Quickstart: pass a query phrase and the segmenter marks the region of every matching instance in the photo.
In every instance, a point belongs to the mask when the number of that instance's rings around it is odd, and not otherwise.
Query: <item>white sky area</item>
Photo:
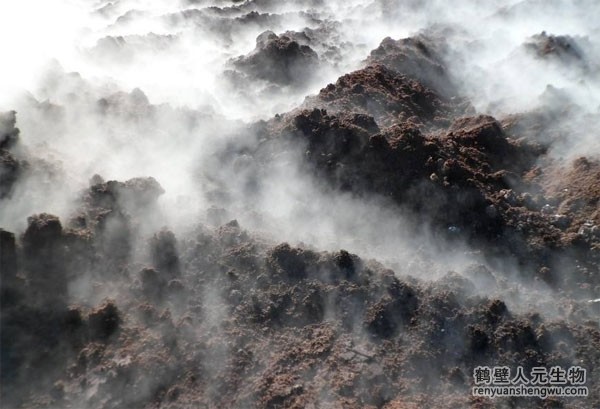
[[[26,89],[30,89],[34,84],[41,67],[53,58],[67,60],[73,56],[74,46],[73,40],[82,34],[82,27],[91,27],[91,22],[85,9],[73,1],[18,0],[20,1],[0,1],[0,49],[3,53],[2,64],[0,71],[0,103],[4,102],[16,92]]]

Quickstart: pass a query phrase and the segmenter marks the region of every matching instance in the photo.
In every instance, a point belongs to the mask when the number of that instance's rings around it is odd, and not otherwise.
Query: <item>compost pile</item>
[[[48,86],[62,103],[22,96],[13,110],[0,114],[0,210],[6,223],[23,209],[32,209],[20,226],[0,229],[2,406],[8,408],[458,408],[586,408],[600,406],[600,158],[595,147],[555,153],[575,138],[589,142],[597,135],[598,112],[585,112],[571,94],[549,85],[534,108],[518,111],[477,109],[456,70],[456,44],[465,42],[465,31],[436,25],[405,38],[380,37],[377,48],[343,41],[343,26],[320,1],[298,1],[294,10],[280,11],[275,1],[209,2],[188,0],[184,10],[152,17],[163,24],[216,33],[225,48],[240,33],[261,31],[246,53],[226,59],[219,82],[250,105],[269,95],[307,95],[277,114],[242,122],[206,108],[191,109],[151,102],[142,89],[99,91],[81,75],[54,70]],[[377,260],[373,242],[344,249],[288,234],[278,218],[271,218],[263,194],[310,180],[314,189],[348,201],[378,204],[351,218],[368,220],[384,206],[383,224],[402,220],[402,237],[425,237],[436,245],[408,247]],[[173,184],[162,180],[184,178],[170,169],[114,180],[99,173],[85,174],[86,185],[77,184],[60,158],[61,146],[52,141],[69,132],[71,122],[84,133],[119,124],[100,144],[114,145],[115,156],[99,156],[91,167],[109,163],[126,166],[117,154],[125,144],[118,134],[136,135],[134,153],[152,149],[152,161],[168,161],[173,152],[152,140],[162,137],[189,153],[191,180],[204,194],[201,202],[181,196],[174,201],[164,200]],[[586,368],[588,398],[484,398],[471,395],[477,366],[538,367]],[[593,85],[598,71],[588,47],[593,40],[539,32],[525,38],[513,56],[526,55],[538,63],[579,75]],[[93,62],[118,57],[123,65],[140,53],[182,46],[178,35],[104,36],[88,52]],[[349,211],[336,200],[307,212],[303,226],[318,236],[320,217]],[[184,139],[198,129],[224,136],[196,160],[194,138]],[[117,1],[95,11],[116,18],[115,26],[147,17],[140,9],[116,13]],[[489,17],[491,21],[536,5],[525,1]],[[59,215],[43,207],[59,196],[70,205]],[[340,229],[346,237],[370,242],[375,236]],[[460,253],[461,263],[449,268],[441,254]],[[336,80],[309,89],[327,72],[339,72]],[[394,5],[375,1],[364,7],[363,14]],[[28,131],[45,135],[44,144],[28,143]],[[306,28],[286,27],[290,15],[306,23]],[[76,152],[84,163],[97,144]],[[344,59],[348,53],[361,55],[353,66]],[[310,210],[311,193],[300,201]],[[406,12],[420,7],[407,1]]]

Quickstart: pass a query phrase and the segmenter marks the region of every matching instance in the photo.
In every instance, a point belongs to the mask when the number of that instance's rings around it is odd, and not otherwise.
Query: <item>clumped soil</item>
[[[266,31],[257,37],[255,50],[248,55],[237,58],[232,62],[235,68],[245,73],[252,78],[264,80],[280,85],[289,85],[300,84],[310,79],[319,64],[319,58],[310,46],[302,44],[285,35],[278,36],[273,31]]]
[[[199,225],[188,238],[178,241],[172,232],[160,231],[147,243],[154,263],[144,267],[125,265],[111,281],[120,283],[113,295],[121,301],[106,299],[95,305],[66,305],[64,293],[70,279],[54,268],[56,263],[85,262],[88,270],[106,276],[106,262],[116,262],[117,255],[99,259],[93,251],[86,255],[76,250],[83,245],[96,245],[101,233],[62,227],[58,218],[45,214],[32,217],[19,247],[13,234],[2,231],[3,257],[3,344],[4,382],[19,392],[5,397],[10,404],[26,407],[79,407],[84,404],[99,408],[134,407],[347,407],[452,407],[461,406],[488,407],[470,397],[473,367],[496,363],[512,367],[567,366],[584,361],[591,376],[597,374],[600,334],[597,324],[580,304],[561,319],[543,319],[539,315],[514,313],[500,300],[473,295],[474,283],[452,272],[432,283],[409,277],[401,278],[374,260],[364,260],[343,250],[333,253],[281,244],[273,245],[241,228],[235,220],[215,228]],[[545,407],[549,402],[517,400],[518,404]],[[494,277],[484,266],[477,266],[478,274]],[[94,284],[96,292],[112,284],[100,281]],[[589,401],[570,401],[571,407],[585,407]],[[592,387],[594,401],[599,391]],[[44,379],[35,376],[44,370]]]
[[[402,214],[410,214],[416,225],[426,223],[443,238],[463,241],[486,256],[513,260],[521,273],[520,282],[556,289],[557,314],[551,316],[508,308],[505,300],[474,291],[482,282],[510,290],[510,278],[477,264],[461,275],[451,272],[434,281],[398,274],[375,261],[344,251],[324,252],[306,245],[275,243],[232,220],[213,224],[190,221],[190,231],[177,235],[166,227],[139,241],[144,224],[164,190],[153,177],[108,182],[96,175],[81,195],[78,209],[69,221],[44,213],[31,216],[23,235],[0,230],[2,284],[2,371],[3,401],[8,407],[181,408],[214,407],[304,408],[541,407],[587,408],[600,405],[600,332],[595,304],[586,302],[600,294],[598,274],[600,163],[584,156],[569,163],[556,163],[547,158],[548,142],[530,136],[545,117],[531,113],[504,118],[476,115],[467,100],[455,96],[442,60],[443,46],[430,39],[418,37],[397,41],[386,39],[370,56],[365,67],[345,75],[313,96],[297,109],[249,127],[263,138],[243,151],[248,160],[263,165],[285,150],[303,146],[303,170],[323,179],[328,187],[357,196],[379,195],[390,200]],[[480,365],[530,368],[581,365],[588,370],[589,399],[482,399],[472,397],[473,369]],[[287,69],[287,58],[311,65],[318,60],[313,51],[289,37],[268,33],[260,37],[255,52],[234,62],[239,70],[287,85],[295,74]],[[9,195],[21,167],[10,150],[19,141],[13,113],[0,115],[1,195]],[[538,38],[550,47],[565,47],[562,39]],[[241,152],[226,152],[221,159],[234,162]],[[85,293],[73,302],[68,291]],[[139,253],[147,254],[146,262],[134,261]]]

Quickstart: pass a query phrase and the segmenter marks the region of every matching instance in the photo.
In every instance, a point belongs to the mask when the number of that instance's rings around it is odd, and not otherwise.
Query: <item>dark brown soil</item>
[[[307,99],[305,106],[321,108],[333,113],[359,113],[372,116],[380,126],[388,126],[398,123],[408,123],[418,127],[431,126],[448,126],[449,118],[462,112],[468,112],[470,108],[468,104],[453,100],[448,100],[411,77],[403,75],[384,65],[379,64],[368,66],[361,70],[340,77],[335,84],[330,84],[321,90],[318,95]]]

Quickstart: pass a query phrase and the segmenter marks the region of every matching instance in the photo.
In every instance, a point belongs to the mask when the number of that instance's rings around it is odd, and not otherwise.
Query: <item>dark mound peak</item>
[[[551,58],[559,60],[566,63],[580,62],[585,59],[584,52],[578,44],[575,38],[565,35],[556,36],[542,32],[531,37],[524,45],[525,49],[534,53],[537,57],[545,59]]]
[[[136,207],[142,207],[147,204],[156,201],[165,191],[153,177],[138,177],[127,180],[121,187],[123,194],[130,194],[135,203]]]
[[[582,79],[586,81],[597,81],[600,71],[600,66],[595,58],[596,52],[595,46],[588,37],[584,37],[564,35],[553,35],[543,32],[527,39],[524,43],[522,47],[525,51],[536,59],[551,64],[575,81],[581,81]]]
[[[311,111],[303,111],[293,118],[292,127],[287,129],[293,132],[298,132],[308,140],[308,149],[307,154],[309,158],[318,158],[326,157],[330,159],[352,156],[360,153],[369,140],[369,133],[364,127],[355,124],[358,123],[368,127],[372,130],[378,129],[370,124],[368,119],[354,116],[343,118],[328,115],[326,111],[315,109]]]
[[[157,198],[165,192],[158,182],[152,177],[131,179],[125,182],[113,181],[104,182],[100,176],[96,175],[91,180],[92,186],[82,194],[80,210],[71,220],[69,224],[73,229],[74,235],[80,238],[93,236],[94,247],[97,252],[107,258],[106,269],[117,268],[107,260],[117,261],[117,264],[126,262],[129,256],[131,248],[131,242],[141,225],[147,225],[155,215]],[[163,241],[159,240],[161,244],[168,246]],[[177,268],[174,264],[168,268]],[[171,259],[166,257],[165,261]]]
[[[330,127],[341,128],[345,127],[349,128],[356,127],[370,134],[378,133],[380,130],[373,117],[365,114],[353,113],[342,113],[334,115],[329,115],[327,111],[323,109],[314,108],[294,112],[286,117],[292,119],[288,126],[292,125],[306,135],[310,135],[316,131],[325,124],[330,124]]]
[[[269,43],[276,42],[280,40],[284,42],[286,42],[285,38],[289,39],[289,37],[285,36],[280,37],[272,31],[268,30],[260,34],[256,39],[256,44],[257,48],[262,48],[267,47]]]
[[[518,153],[515,145],[510,142],[505,135],[499,122],[494,117],[481,115],[482,116],[460,118],[454,122],[448,130],[447,137],[455,141],[466,148],[474,147],[481,153],[485,154],[494,167],[503,166],[513,169],[518,169],[516,165],[515,156]],[[532,166],[530,161],[527,165]]]
[[[255,50],[249,54],[238,58],[233,61],[235,68],[254,78],[268,81],[280,85],[301,85],[311,78],[319,63],[318,55],[308,45],[301,45],[286,35],[278,36],[271,31],[265,31],[257,37]]]
[[[44,213],[32,216],[28,218],[28,226],[23,236],[23,242],[26,247],[31,248],[39,248],[55,241],[61,237],[63,229],[59,218],[53,215]]]
[[[0,149],[9,149],[17,143],[19,136],[20,131],[16,126],[16,113],[17,112],[13,111],[6,112],[0,113]]]
[[[168,278],[163,275],[156,270],[151,268],[144,268],[139,273],[139,279],[141,283],[141,287],[140,288],[143,295],[153,302],[159,302],[163,300],[167,288]]]
[[[10,196],[21,171],[22,167],[22,163],[13,156],[8,150],[0,149],[0,200]]]
[[[466,108],[445,99],[434,91],[426,87],[420,82],[403,75],[381,64],[376,64],[340,77],[335,84],[330,84],[321,90],[316,97],[308,97],[303,106],[312,106],[325,109],[333,113],[355,113],[364,114],[374,117],[379,126],[388,126],[398,123],[409,122],[420,127],[444,126],[448,124],[450,118]]]
[[[441,38],[431,38],[424,35],[416,35],[418,36],[395,40],[389,37],[385,38],[377,48],[371,51],[370,56],[366,59],[367,64],[381,64],[406,76],[418,80],[428,87],[445,96],[455,96],[456,91],[443,60],[443,53],[446,46]]]
[[[5,308],[11,305],[15,305],[21,297],[20,291],[17,290],[21,279],[17,277],[18,269],[17,257],[16,235],[1,228],[0,229],[0,308]]]
[[[359,257],[344,250],[333,254],[323,253],[317,253],[311,250],[300,248],[293,248],[286,242],[275,247],[268,252],[266,262],[267,268],[273,278],[283,278],[292,282],[305,279],[311,282],[315,281],[339,284],[343,282],[363,282],[370,272]]]
[[[29,285],[29,292],[31,296],[29,302],[33,305],[46,305],[54,308],[65,307],[69,274],[67,270],[69,266],[65,259],[69,256],[69,250],[66,244],[63,227],[58,217],[44,213],[38,215],[34,215],[28,218],[28,226],[22,237],[23,253],[23,265]]]
[[[364,52],[363,46],[344,41],[343,28],[339,22],[331,20],[320,20],[315,27],[306,27],[300,31],[286,31],[283,35],[288,37],[302,45],[310,46],[319,56],[321,63],[327,63],[333,66],[338,66],[345,63],[345,57],[351,52]]]
[[[97,340],[106,341],[117,331],[122,320],[118,309],[113,301],[107,301],[91,311],[88,317],[90,336],[91,340]]]
[[[311,261],[314,262],[316,255],[309,251],[298,248],[292,248],[288,243],[283,243],[272,249],[267,259],[267,266],[274,274],[284,274],[290,278],[300,279],[306,277],[307,273],[307,269]]]
[[[473,117],[466,117],[457,119],[446,134],[446,138],[461,145],[464,155],[474,154],[476,158],[480,157],[482,161],[479,165],[483,166],[483,171],[490,165],[492,172],[503,171],[514,173],[518,179],[522,177],[535,166],[536,160],[546,153],[545,149],[534,141],[528,141],[523,138],[517,138],[516,135],[505,132],[502,124],[493,117],[485,115],[480,115]]]
[[[164,189],[160,185],[153,177],[137,178],[133,178],[125,182],[114,181],[103,182],[101,177],[93,177],[91,183],[100,182],[91,186],[85,194],[83,199],[89,210],[97,209],[114,210],[121,209],[125,210],[132,209],[139,210],[154,205],[158,198],[164,193]]]
[[[18,143],[20,130],[16,126],[16,112],[14,111],[0,113],[0,199],[7,198],[12,192],[24,164],[15,157],[11,150]]]
[[[487,129],[490,135],[500,136],[501,138],[503,132],[499,124],[496,119],[488,115],[481,115],[473,117],[465,117],[455,120],[448,129],[450,133],[465,135],[470,134],[480,129]]]

